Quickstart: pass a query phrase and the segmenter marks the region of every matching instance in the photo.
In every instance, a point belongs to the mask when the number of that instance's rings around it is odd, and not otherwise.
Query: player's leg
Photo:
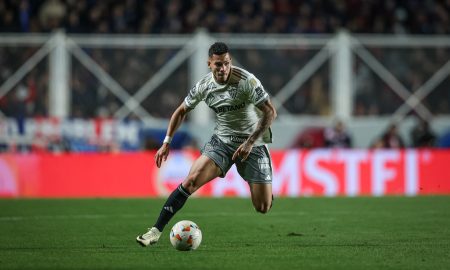
[[[188,175],[182,183],[174,190],[165,203],[158,219],[154,226],[160,231],[162,231],[166,225],[175,214],[178,211],[182,208],[189,197],[192,194],[202,186],[213,179],[217,177],[222,173],[218,166],[209,157],[201,155],[193,164]]]
[[[242,162],[237,160],[236,165],[237,169],[242,178],[246,180],[249,184],[252,202],[256,211],[263,213],[267,213],[271,208],[273,199],[272,190],[272,166],[270,154],[266,146],[265,145],[253,147],[251,152],[246,161]]]
[[[194,163],[191,168],[188,177],[182,182],[182,186],[184,190],[185,190],[190,194],[194,193],[198,189],[205,184],[219,176],[222,175],[222,171],[215,163],[212,159],[205,155],[201,155]]]
[[[272,192],[272,185],[269,183],[249,183],[251,195],[252,202],[256,211],[264,214],[266,213],[271,209],[273,197]]]
[[[164,228],[177,211],[179,211],[184,205],[186,201],[192,193],[208,182],[222,174],[221,170],[211,159],[206,156],[202,155],[194,162],[188,175],[184,181],[173,191],[166,201],[154,226],[146,233],[137,237],[137,242],[143,246],[156,243],[159,239],[160,235]]]

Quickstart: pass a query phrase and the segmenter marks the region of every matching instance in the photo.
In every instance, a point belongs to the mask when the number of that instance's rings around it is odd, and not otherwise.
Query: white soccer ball
[[[187,220],[183,220],[176,223],[172,228],[170,232],[170,242],[177,250],[184,251],[194,250],[198,248],[202,240],[202,233],[199,227],[194,222]]]

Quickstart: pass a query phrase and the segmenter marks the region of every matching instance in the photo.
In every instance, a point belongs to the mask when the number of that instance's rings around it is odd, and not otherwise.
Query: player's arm
[[[174,112],[171,117],[166,134],[166,138],[168,137],[171,139],[174,135],[176,131],[180,126],[186,117],[187,114],[191,109],[183,102]],[[156,164],[158,168],[161,166],[162,161],[166,161],[169,154],[170,142],[165,139],[162,145],[157,152],[155,156],[155,158]]]
[[[252,147],[255,142],[271,125],[273,121],[277,115],[276,110],[270,101],[271,100],[267,100],[257,105],[257,108],[262,112],[262,116],[255,130],[244,143],[239,146],[239,147],[233,155],[232,159],[235,160],[236,157],[241,157],[242,161],[246,160],[251,151]]]
[[[256,140],[270,127],[273,121],[276,117],[277,115],[276,110],[272,103],[271,103],[269,99],[257,105],[257,107],[262,113],[262,117],[259,122],[255,130],[249,137],[247,141],[253,145]]]

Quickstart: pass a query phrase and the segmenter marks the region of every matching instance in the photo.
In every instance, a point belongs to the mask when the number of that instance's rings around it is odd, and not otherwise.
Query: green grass
[[[379,198],[277,198],[271,212],[266,215],[258,214],[253,210],[249,199],[206,199],[192,198],[167,227],[159,243],[155,246],[143,248],[135,244],[135,237],[153,223],[164,200],[138,199],[127,200],[123,199],[25,200],[0,200],[0,269],[234,269],[400,269],[450,269],[450,197],[384,197]],[[168,237],[170,227],[177,221],[182,219],[194,220],[201,228],[203,233],[203,241],[198,250],[191,252],[179,252],[171,247]]]

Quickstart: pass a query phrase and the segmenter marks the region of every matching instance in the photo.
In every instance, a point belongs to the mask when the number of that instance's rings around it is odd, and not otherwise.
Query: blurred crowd
[[[212,33],[256,33],[333,34],[345,27],[350,33],[450,35],[450,0],[347,0],[343,1],[333,0],[171,0],[0,0],[0,32],[46,33],[63,28],[67,34],[83,33],[88,34],[191,34],[201,27]],[[123,87],[131,96],[176,53],[176,49],[113,49],[92,48],[84,50],[99,66]],[[369,51],[412,93],[421,86],[450,59],[450,48],[418,48],[411,49],[370,47]],[[294,50],[233,50],[233,56],[242,65],[260,78],[266,89],[274,96],[320,49],[300,48]],[[112,117],[123,104],[115,95],[76,59],[72,57],[70,85],[71,91],[71,118]],[[0,111],[6,116],[18,118],[48,116],[48,61],[42,61],[6,95],[0,97]],[[355,57],[354,74],[354,99],[353,116],[376,116],[392,114],[405,102],[362,61]],[[282,105],[289,113],[328,116],[331,112],[329,65],[325,64]],[[167,80],[150,95],[142,101],[141,105],[151,115],[158,118],[167,118],[182,100],[190,86],[188,69],[186,62]],[[24,62],[38,50],[40,46],[4,46],[0,44],[0,85],[4,83]],[[438,85],[421,103],[434,115],[450,114],[450,83],[448,79]],[[325,137],[336,138],[336,130],[323,131],[323,145],[332,146]],[[338,144],[351,144],[351,141],[344,140]],[[382,144],[378,140],[373,146]]]
[[[375,135],[371,143],[368,147],[375,149],[391,149],[414,148],[433,148],[435,147],[450,148],[450,129],[440,134],[436,133],[430,125],[430,121],[416,116],[414,125],[408,132],[407,138],[400,134],[398,124],[394,122],[390,123],[379,135]],[[293,148],[305,148],[309,149],[316,148],[334,148],[349,149],[354,147],[352,136],[351,132],[347,128],[344,122],[340,120],[336,120],[331,126],[325,127],[309,127],[301,131],[291,146]]]
[[[404,33],[427,34],[450,34],[450,2],[445,0],[363,0],[305,0],[301,1],[287,0],[159,0],[111,0],[107,1],[95,0],[2,0],[0,4],[1,32],[46,32],[63,27],[69,33],[192,33],[198,27],[204,27],[211,32],[256,33],[333,33],[344,27],[354,33]]]
[[[49,32],[62,27],[68,33],[154,33],[193,33],[199,26],[211,32],[242,33],[334,33],[343,27],[354,33],[410,34],[450,34],[450,1],[438,0],[417,1],[369,0],[364,1],[350,0],[345,1],[239,0],[170,0],[128,0],[124,1],[74,0],[45,0],[41,1],[19,0],[1,0],[0,5],[0,32],[24,32],[28,33]],[[85,51],[132,96],[176,51],[167,49],[152,50],[91,49]],[[403,49],[370,48],[373,55],[408,89],[413,92],[429,79],[450,57],[450,48],[416,48],[412,51]],[[292,50],[278,51],[256,50],[233,51],[235,59],[258,76],[271,94],[275,95],[319,50]],[[72,117],[106,117],[111,116],[124,104],[78,62],[74,59],[71,76],[72,104]],[[366,115],[390,115],[404,102],[365,64],[356,57],[354,69],[355,83],[353,115]],[[8,95],[0,99],[0,110],[7,115],[16,117],[44,115],[48,114],[48,105],[45,100],[48,84],[47,66],[44,60]],[[329,70],[325,65],[283,104],[290,114],[330,115],[329,82]],[[169,117],[169,113],[183,98],[189,86],[187,69],[184,65],[175,75],[143,102],[142,106],[154,117]],[[0,47],[0,83],[2,83],[40,47]],[[450,114],[450,94],[447,82],[439,85],[423,102],[433,114]],[[152,106],[154,100],[162,100],[164,106]]]

